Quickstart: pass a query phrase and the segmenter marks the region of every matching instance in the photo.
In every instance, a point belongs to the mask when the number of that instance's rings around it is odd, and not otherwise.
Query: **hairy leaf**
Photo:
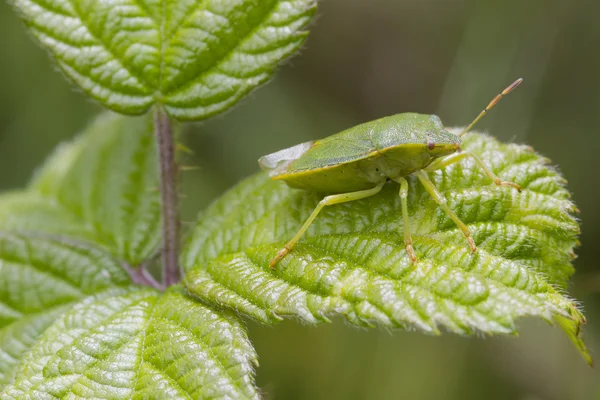
[[[59,147],[36,176],[27,190],[0,196],[0,229],[33,232],[42,232],[89,240],[107,248],[121,259],[132,264],[138,264],[147,259],[157,250],[160,237],[160,206],[158,194],[158,180],[152,120],[150,115],[143,117],[124,117],[113,114],[105,114],[91,124],[81,136],[72,142]]]
[[[237,316],[212,311],[175,289],[163,295],[151,290],[139,289],[113,289],[85,299],[55,321],[25,357],[16,379],[0,396],[4,399],[102,398],[125,399],[167,398],[172,399],[211,398],[259,398],[252,379],[257,357]]]
[[[267,80],[280,62],[297,50],[307,35],[301,29],[307,24],[315,10],[315,0],[221,0],[189,1],[167,0],[161,2],[146,0],[14,0],[14,4],[35,37],[50,52],[66,75],[91,96],[113,110],[130,114],[144,113],[154,104],[162,104],[171,116],[184,120],[199,120],[224,111],[257,86]]]
[[[262,173],[249,178],[214,203],[202,217],[185,248],[182,262],[188,272],[184,282],[191,293],[212,304],[230,307],[257,320],[269,323],[284,317],[294,317],[309,323],[327,321],[330,316],[341,315],[355,325],[401,328],[438,334],[441,329],[462,334],[515,332],[515,318],[526,316],[538,316],[550,321],[556,318],[585,353],[579,334],[584,318],[573,301],[563,293],[573,269],[571,262],[580,227],[571,214],[576,210],[559,174],[547,165],[547,160],[523,146],[501,144],[490,137],[470,133],[463,146],[479,155],[502,178],[520,184],[524,190],[520,193],[511,188],[494,186],[471,159],[430,174],[450,206],[471,229],[479,251],[472,254],[462,233],[437,205],[416,179],[410,179],[409,212],[415,250],[420,262],[412,265],[405,251],[398,185],[389,183],[377,197],[328,207],[321,213],[296,247],[271,272],[268,263],[305,221],[323,195],[288,188],[284,183],[271,181]]]
[[[76,215],[60,205],[55,201],[35,191],[27,190],[0,194],[0,229],[7,231],[28,232],[41,232],[66,236],[94,241],[95,237],[94,233],[86,227],[83,221]]]
[[[41,333],[59,316],[80,300],[88,296],[104,292],[114,287],[127,285],[129,280],[119,264],[109,255],[104,252],[76,243],[50,237],[5,233],[0,231],[0,311],[0,388],[11,382],[23,356],[35,342]]]

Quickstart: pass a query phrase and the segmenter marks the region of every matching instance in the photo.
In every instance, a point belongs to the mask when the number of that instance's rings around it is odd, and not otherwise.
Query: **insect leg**
[[[400,190],[399,194],[401,199],[401,203],[403,219],[404,223],[404,239],[407,252],[410,258],[413,263],[417,261],[417,258],[414,252],[412,244],[412,239],[410,231],[409,219],[408,210],[408,203],[407,199],[408,195],[408,181],[403,177],[394,178],[394,180],[400,184]]]
[[[469,229],[448,206],[445,198],[439,193],[437,189],[433,183],[429,178],[426,173],[421,170],[415,173],[428,192],[438,204],[447,215],[452,219],[461,230],[465,236],[473,252],[476,252],[477,249],[472,237],[471,233]]]
[[[296,243],[301,237],[312,223],[319,213],[325,206],[348,202],[365,198],[372,196],[380,192],[386,181],[379,183],[375,188],[359,191],[327,196],[322,200],[319,203],[300,229],[292,239],[286,244],[284,248],[280,250],[270,263],[270,268],[273,269],[277,263],[281,259],[290,252]]]
[[[499,186],[505,186],[512,187],[520,191],[521,191],[521,187],[513,182],[503,181],[488,168],[480,157],[469,151],[462,151],[462,152],[453,154],[444,158],[437,159],[425,168],[424,169],[425,171],[430,172],[440,169],[457,162],[467,157],[472,157],[479,166],[484,172],[493,182],[495,184]]]

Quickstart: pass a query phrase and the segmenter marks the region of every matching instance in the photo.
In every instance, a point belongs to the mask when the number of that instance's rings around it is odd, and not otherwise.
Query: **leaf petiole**
[[[167,114],[159,107],[154,108],[154,128],[157,146],[158,162],[160,173],[160,186],[162,213],[162,237],[163,247],[162,251],[163,269],[163,285],[168,287],[180,281],[181,274],[178,262],[180,222],[179,217],[177,184],[178,168],[175,158],[175,150],[172,124]]]

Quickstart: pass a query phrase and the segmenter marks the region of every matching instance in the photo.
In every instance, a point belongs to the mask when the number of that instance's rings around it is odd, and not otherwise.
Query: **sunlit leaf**
[[[437,334],[442,330],[463,334],[486,333],[516,333],[515,319],[525,316],[537,316],[549,321],[559,318],[571,323],[561,324],[586,352],[579,335],[584,318],[573,300],[565,295],[565,286],[573,270],[571,263],[580,228],[572,215],[575,208],[559,174],[548,165],[546,160],[523,146],[501,144],[490,137],[470,133],[463,146],[478,154],[501,178],[520,184],[524,189],[521,193],[511,188],[494,186],[470,159],[430,175],[450,206],[469,227],[478,246],[478,253],[472,254],[461,232],[436,204],[416,179],[410,179],[409,212],[418,264],[412,264],[405,252],[398,186],[390,182],[379,195],[364,200],[328,207],[321,213],[298,245],[271,271],[268,264],[280,248],[292,237],[323,195],[288,188],[283,182],[270,181],[263,173],[249,178],[218,200],[203,214],[186,246],[182,261],[188,272],[184,282],[191,293],[212,304],[230,307],[259,321],[274,322],[283,317],[294,317],[308,323],[327,321],[330,316],[341,315],[355,325],[401,328]]]
[[[14,4],[34,36],[52,55],[65,74],[91,96],[113,110],[130,114],[139,114],[146,111],[154,104],[162,104],[171,116],[179,119],[192,120],[203,119],[226,110],[250,91],[269,78],[279,63],[295,52],[304,41],[307,33],[301,30],[308,23],[315,9],[315,0],[223,0],[189,1],[166,0],[162,2],[147,0],[136,1],[130,0],[14,0]]]
[[[14,383],[6,387],[0,396],[4,399],[88,398],[135,399],[157,398],[180,399],[229,398],[258,399],[253,379],[256,356],[243,327],[237,317],[213,311],[176,290],[163,294],[147,289],[113,289],[85,299],[54,321],[24,358]]]
[[[82,245],[48,237],[4,233],[0,232],[0,312],[0,388],[11,382],[22,357],[36,341],[39,336],[56,318],[67,310],[75,303],[88,296],[107,291],[111,288],[128,285],[129,280],[120,265],[109,255],[104,252]]]

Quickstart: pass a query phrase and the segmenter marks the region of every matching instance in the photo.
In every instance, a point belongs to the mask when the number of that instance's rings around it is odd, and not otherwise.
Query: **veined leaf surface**
[[[295,52],[303,42],[307,34],[303,29],[315,11],[315,0],[218,0],[196,1],[165,0],[160,2],[152,0],[15,0],[14,4],[34,36],[52,55],[65,74],[89,95],[115,111],[130,114],[143,114],[154,104],[161,104],[172,117],[183,120],[201,120],[228,109],[250,91],[268,79],[280,62]]]
[[[129,278],[116,260],[106,253],[85,245],[45,236],[15,234],[0,232],[0,312],[0,388],[11,382],[23,357],[38,338],[56,319],[79,301],[89,296],[98,295],[114,288],[123,287],[129,284]]]
[[[516,333],[515,319],[526,316],[537,316],[549,321],[559,320],[585,356],[590,358],[579,335],[584,319],[575,302],[563,292],[573,269],[571,263],[580,228],[572,214],[576,209],[560,175],[547,165],[548,161],[524,146],[502,144],[488,136],[472,133],[465,140],[464,147],[478,154],[501,178],[522,185],[522,193],[511,188],[494,186],[472,160],[465,160],[429,175],[450,206],[469,227],[478,246],[478,253],[472,254],[462,233],[437,205],[416,179],[410,179],[409,212],[415,250],[420,262],[412,265],[405,251],[398,185],[389,183],[380,194],[364,200],[327,207],[317,218],[301,241],[271,272],[268,263],[305,221],[323,195],[288,188],[284,183],[271,181],[263,173],[249,178],[218,200],[203,214],[186,246],[182,260],[187,272],[185,283],[190,292],[212,304],[230,307],[257,320],[268,323],[292,316],[310,324],[327,321],[330,316],[342,315],[351,323],[361,326],[380,326],[416,330],[436,334],[443,330],[464,334]]]
[[[140,117],[127,117],[106,113],[98,118],[74,141],[59,146],[43,167],[39,170],[28,189],[0,196],[0,229],[27,232],[40,232],[71,237],[80,240],[87,240],[107,248],[120,259],[132,265],[136,265],[149,258],[158,250],[160,238],[160,208],[152,115]]]
[[[109,290],[87,298],[56,319],[24,357],[15,381],[0,394],[3,399],[101,398],[120,399],[135,399],[158,398],[181,399],[228,398],[259,399],[253,381],[256,355],[238,318],[229,314],[215,312],[174,289],[164,295],[149,289],[130,288]]]

